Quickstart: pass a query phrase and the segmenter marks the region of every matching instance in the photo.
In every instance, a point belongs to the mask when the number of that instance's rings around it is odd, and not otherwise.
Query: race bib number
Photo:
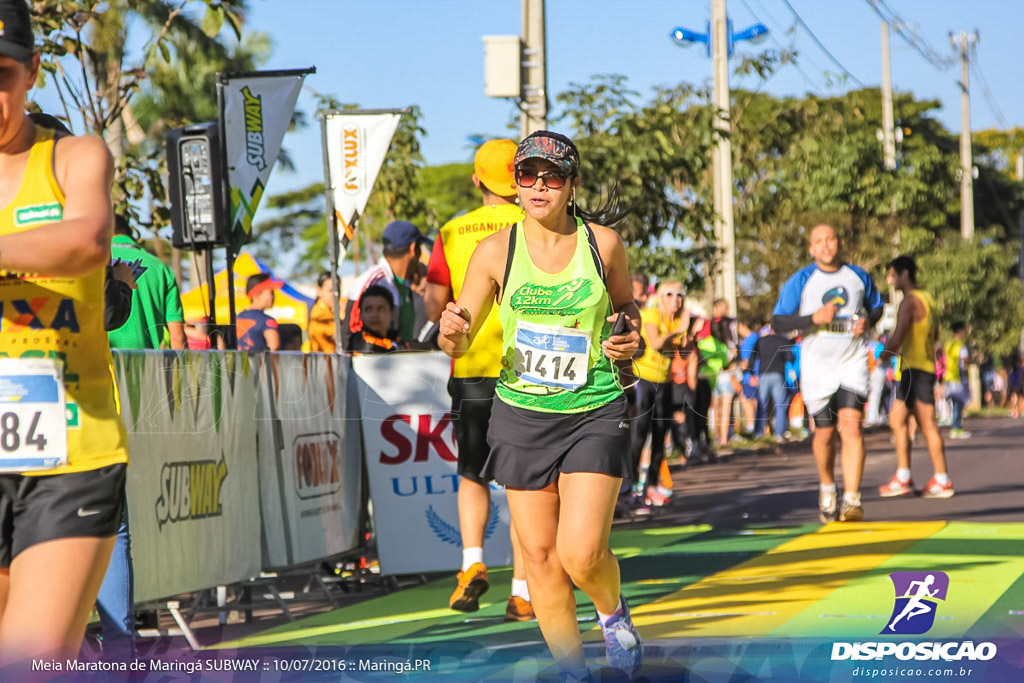
[[[529,383],[575,391],[586,384],[590,352],[591,332],[583,330],[519,322],[517,327],[515,341],[515,372],[518,378]]]
[[[67,421],[62,364],[52,359],[22,359],[0,358],[0,472],[24,472],[49,470],[67,464]]]

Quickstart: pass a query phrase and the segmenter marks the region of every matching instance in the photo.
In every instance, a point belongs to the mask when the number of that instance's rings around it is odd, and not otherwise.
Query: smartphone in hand
[[[611,332],[611,336],[621,335],[625,335],[630,332],[631,328],[629,321],[624,312],[619,312],[613,325]]]

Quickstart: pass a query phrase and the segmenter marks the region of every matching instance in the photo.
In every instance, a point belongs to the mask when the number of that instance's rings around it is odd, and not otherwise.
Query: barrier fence
[[[458,529],[456,455],[447,385],[450,362],[439,352],[354,358],[321,354],[278,353],[114,351],[114,364],[132,461],[127,482],[137,603],[248,581],[266,570],[283,570],[359,549],[364,505],[364,461],[367,471],[381,573],[388,575],[458,569],[461,559]],[[503,490],[492,486],[492,513],[485,559],[491,565],[510,564],[509,516]]]

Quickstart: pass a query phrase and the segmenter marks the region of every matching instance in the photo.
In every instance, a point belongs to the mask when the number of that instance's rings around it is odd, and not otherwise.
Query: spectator
[[[738,349],[738,356],[740,367],[743,371],[741,386],[741,411],[743,422],[741,431],[750,434],[757,436],[758,427],[763,421],[763,410],[762,405],[758,400],[758,390],[756,385],[753,381],[757,374],[757,361],[751,361],[751,355],[756,344],[761,335],[760,331],[761,327],[760,322],[753,321],[748,325],[742,323],[738,324],[738,331],[741,339]]]
[[[226,350],[226,343],[223,334],[218,330],[212,328],[210,322],[210,317],[203,315],[193,323],[186,322],[184,328],[186,339],[187,348],[190,350],[211,350],[214,346],[214,338],[216,341],[216,348],[219,350]]]
[[[283,323],[278,326],[279,343],[281,351],[302,351],[303,339],[302,329],[299,325],[292,323]]]
[[[258,273],[247,278],[246,293],[251,302],[249,307],[237,315],[236,330],[239,351],[276,351],[280,349],[280,340],[277,321],[264,312],[273,306],[275,298],[275,290],[280,288],[283,283],[272,278],[269,273]]]
[[[139,262],[135,269],[137,273],[137,287],[134,291],[131,314],[123,326],[108,333],[111,348],[130,349],[152,349],[169,348],[179,350],[185,348],[184,316],[178,286],[173,273],[160,259],[150,253],[135,241],[132,229],[126,217],[118,214],[115,218],[111,251],[112,259],[131,264]]]
[[[330,272],[324,270],[318,277],[317,282],[316,299],[311,309],[307,328],[310,344],[310,351],[315,352],[334,353],[336,349],[335,339],[334,292],[334,281]]]
[[[363,291],[359,301],[359,311],[361,322],[361,329],[351,338],[351,352],[358,354],[378,354],[401,350],[408,350],[408,345],[397,337],[391,330],[395,309],[394,301],[388,289],[378,285],[372,285]]]
[[[960,439],[969,438],[971,434],[963,430],[963,416],[966,405],[970,402],[970,387],[968,379],[968,365],[970,353],[966,344],[967,328],[963,322],[957,321],[952,324],[951,329],[953,337],[943,345],[946,361],[944,377],[945,395],[951,406],[952,412],[952,421],[949,435],[950,439]]]
[[[758,436],[764,433],[764,427],[770,415],[769,404],[774,408],[774,435],[776,440],[782,440],[789,437],[789,391],[786,385],[786,377],[787,365],[794,363],[791,340],[769,328],[768,332],[760,337],[752,351],[749,363],[758,367],[757,377],[751,381],[757,389],[762,418],[756,431]]]
[[[650,279],[646,274],[638,272],[631,275],[631,284],[634,301],[639,309],[643,309],[647,304],[650,294]]]
[[[416,310],[410,282],[418,267],[423,244],[432,245],[432,241],[423,236],[418,227],[408,221],[395,221],[386,226],[382,237],[384,252],[378,264],[369,270],[357,281],[350,294],[346,315],[349,324],[346,329],[349,337],[362,329],[359,301],[362,294],[368,287],[376,285],[382,286],[391,293],[395,311],[389,332],[404,340],[416,339]]]

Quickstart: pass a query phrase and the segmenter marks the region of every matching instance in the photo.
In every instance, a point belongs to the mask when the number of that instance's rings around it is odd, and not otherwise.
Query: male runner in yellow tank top
[[[75,657],[111,553],[120,518],[128,439],[120,419],[104,320],[104,266],[109,262],[113,217],[110,193],[114,162],[101,138],[67,136],[55,142],[52,131],[35,126],[24,113],[27,94],[34,84],[40,67],[27,5],[23,0],[0,0],[0,307],[0,382],[4,416],[0,435],[0,666],[34,656]],[[28,407],[13,387],[27,387],[38,400]]]
[[[453,371],[449,386],[455,418],[453,426],[458,452],[459,485],[457,494],[463,557],[456,588],[448,604],[455,610],[472,612],[479,609],[479,598],[489,587],[486,567],[483,561],[483,545],[491,509],[489,481],[480,474],[491,452],[486,439],[496,382],[501,369],[502,327],[494,307],[479,335],[479,340],[467,354],[453,362]],[[513,175],[513,161],[517,146],[511,139],[497,139],[484,142],[475,155],[473,181],[482,194],[483,206],[451,220],[442,227],[432,251],[425,302],[429,319],[436,322],[448,303],[454,301],[461,292],[470,258],[482,239],[520,221],[524,213],[516,201],[516,187]],[[505,619],[518,621],[532,619],[534,615],[526,582],[525,568],[516,533],[512,527],[513,579]]]
[[[892,480],[878,489],[882,497],[892,497],[914,493],[911,471],[911,443],[908,426],[909,418],[912,410],[924,437],[933,463],[934,475],[920,494],[930,498],[949,498],[955,493],[947,472],[943,442],[937,426],[934,403],[935,367],[935,349],[938,333],[938,326],[934,301],[929,293],[916,287],[916,263],[911,257],[901,256],[888,263],[887,283],[903,292],[904,297],[898,312],[896,328],[886,344],[882,359],[899,354],[901,367],[901,377],[890,414],[890,425],[893,431],[898,463],[898,469]]]

